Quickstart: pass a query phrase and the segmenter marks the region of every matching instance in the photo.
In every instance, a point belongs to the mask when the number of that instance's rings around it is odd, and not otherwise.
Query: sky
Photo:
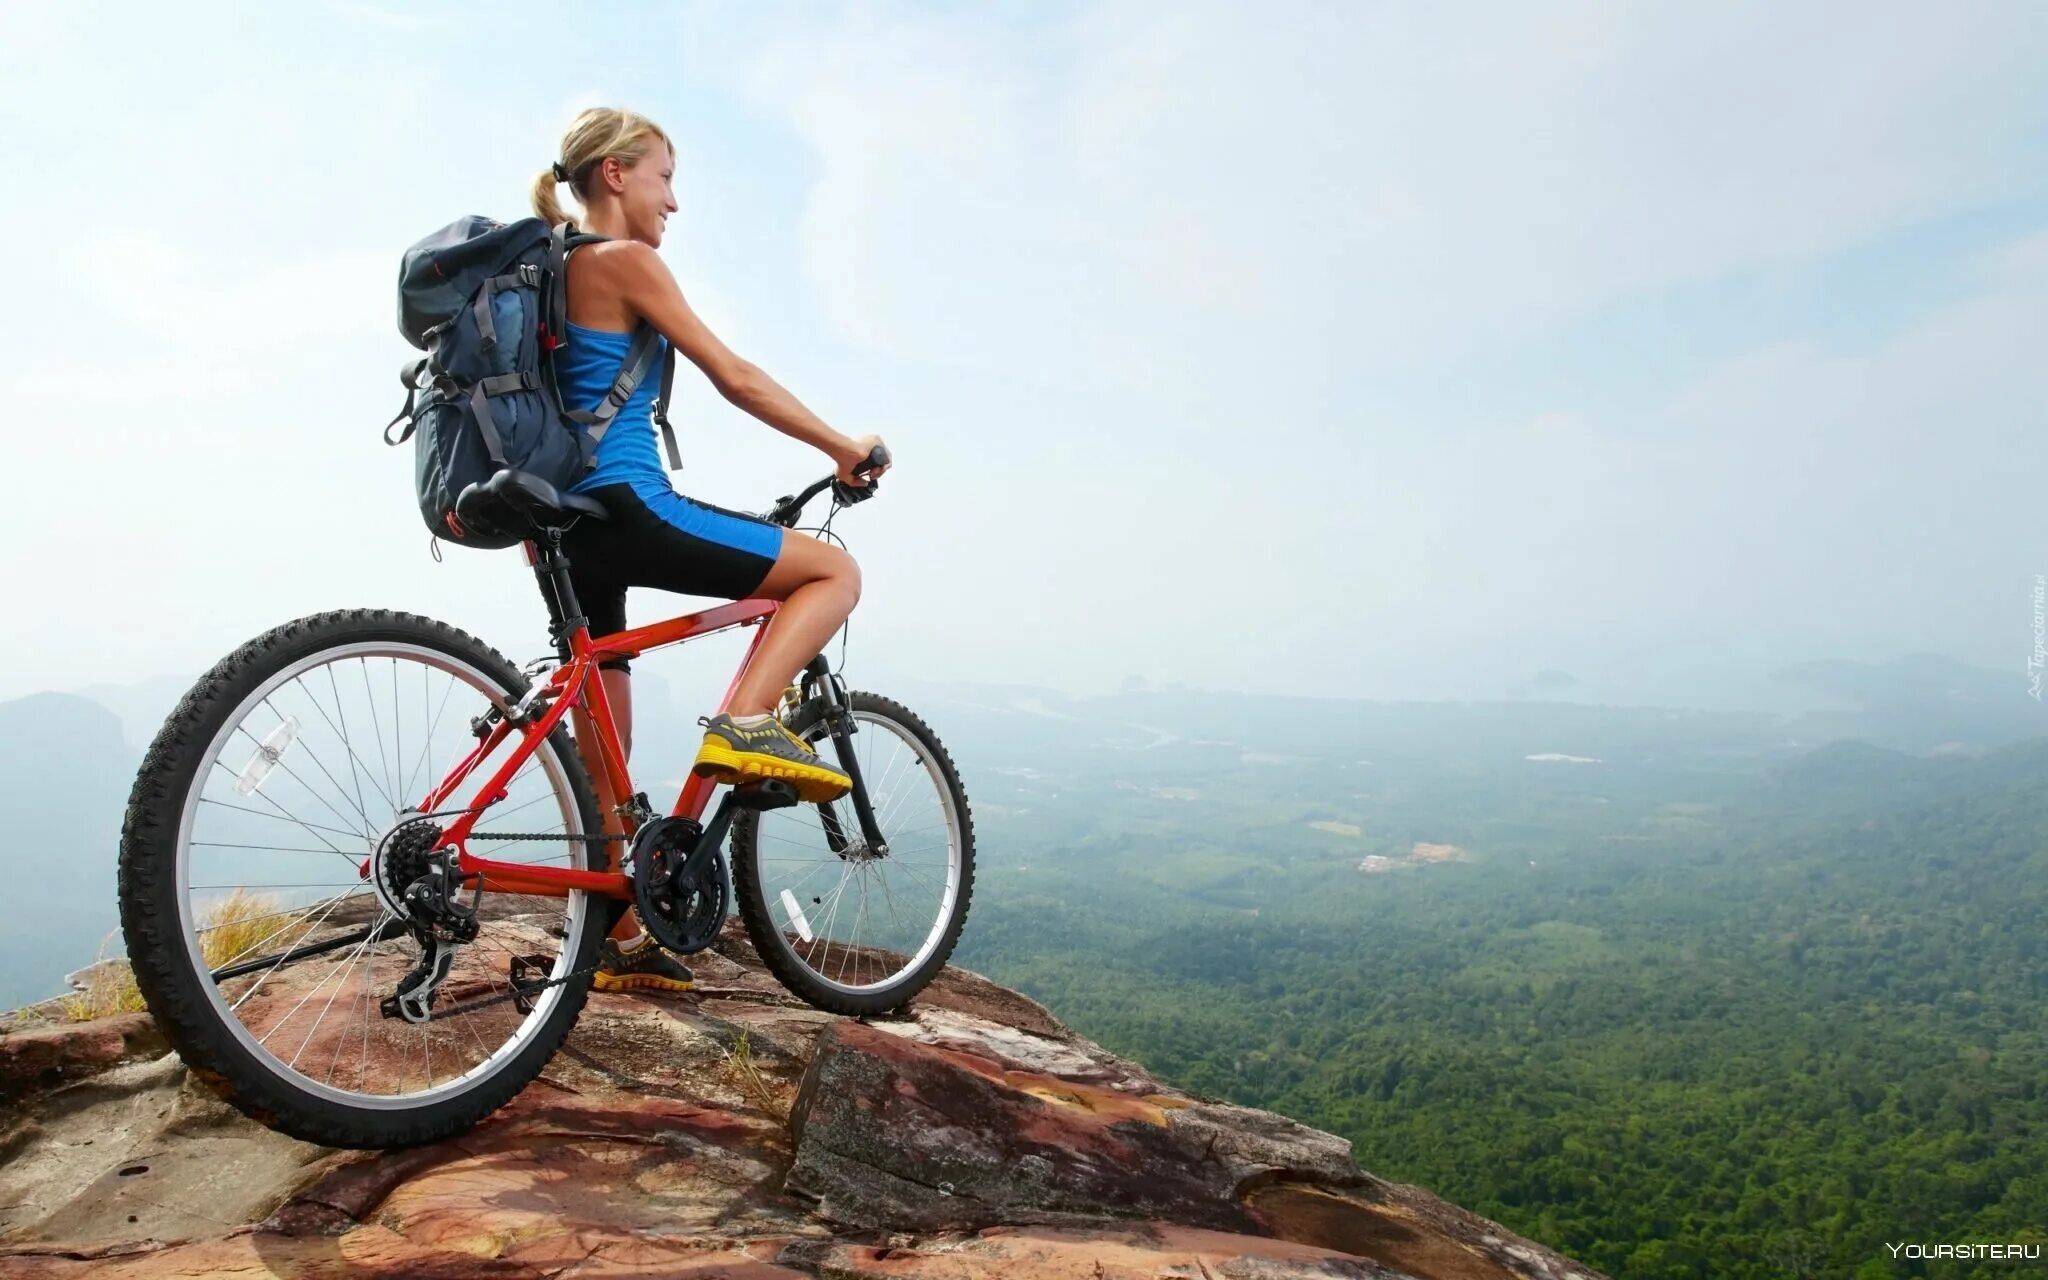
[[[377,437],[402,398],[393,286],[403,248],[463,214],[517,217],[576,109],[622,104],[655,118],[677,141],[679,204],[662,253],[706,323],[846,434],[882,433],[898,461],[877,498],[837,520],[866,582],[845,649],[851,681],[883,690],[891,676],[1109,690],[1131,675],[1214,688],[1386,698],[1490,698],[1553,668],[1603,699],[1669,702],[1798,661],[1938,651],[2026,678],[2035,574],[2048,572],[2040,518],[2048,357],[2048,10],[2033,4],[1101,4],[412,6],[335,0],[291,6],[0,5],[0,212],[11,307],[0,436],[14,465],[5,696],[197,671],[268,626],[331,607],[398,607],[454,621],[522,660],[547,651],[543,607],[518,552],[429,551],[405,451]],[[677,402],[684,493],[752,511],[825,472],[825,458],[731,408],[685,368]],[[714,699],[744,640],[722,636],[648,660]],[[635,624],[707,603],[635,591]]]

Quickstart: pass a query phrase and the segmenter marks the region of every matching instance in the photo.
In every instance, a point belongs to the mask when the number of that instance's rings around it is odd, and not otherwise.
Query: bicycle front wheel
[[[405,897],[438,857],[439,831],[453,816],[418,818],[420,800],[481,743],[472,720],[517,703],[528,681],[506,658],[466,633],[424,617],[356,609],[305,617],[250,641],[210,670],[180,704],[149,747],[124,819],[119,875],[122,928],[137,983],[153,1015],[183,1059],[243,1112],[298,1138],[340,1147],[391,1147],[433,1141],[460,1131],[513,1096],[542,1069],[579,1016],[609,913],[604,899],[579,891],[555,898],[479,894],[472,938],[428,946]],[[565,729],[540,742],[479,817],[472,853],[567,868],[603,869],[602,828],[584,768]],[[514,733],[479,760],[450,805],[465,803],[520,745]],[[391,998],[432,972],[432,1003],[407,1015]],[[525,837],[498,845],[484,831]]]
[[[731,838],[733,880],[742,920],[761,959],[784,986],[817,1008],[846,1015],[877,1014],[904,1006],[936,976],[954,950],[967,918],[973,882],[974,838],[971,811],[952,761],[932,730],[901,703],[858,690],[848,696],[856,727],[850,746],[886,847],[869,848],[850,796],[827,804],[738,812]],[[815,700],[801,707],[791,728],[828,760],[835,746]]]

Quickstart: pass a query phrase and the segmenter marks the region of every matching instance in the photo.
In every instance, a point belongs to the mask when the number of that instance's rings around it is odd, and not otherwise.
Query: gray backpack
[[[659,342],[651,325],[640,325],[605,400],[592,412],[564,410],[556,387],[553,354],[567,332],[564,265],[571,251],[605,237],[580,233],[570,223],[553,229],[537,217],[504,224],[474,215],[457,221],[413,245],[403,256],[399,285],[399,328],[408,341],[428,355],[405,364],[399,377],[408,391],[404,407],[384,430],[387,445],[414,440],[417,499],[424,520],[436,536],[475,549],[514,546],[524,536],[516,530],[468,527],[456,515],[463,489],[508,467],[531,473],[564,490],[592,467],[596,443],[650,371]],[[675,364],[670,350],[654,410],[673,470],[681,465],[667,411]]]

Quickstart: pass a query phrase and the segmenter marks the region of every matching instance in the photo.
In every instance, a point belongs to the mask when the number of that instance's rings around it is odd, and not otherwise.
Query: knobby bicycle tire
[[[862,690],[848,694],[851,711],[889,721],[914,738],[942,778],[945,793],[958,817],[960,881],[951,913],[936,948],[915,968],[873,991],[845,991],[822,981],[811,967],[791,954],[768,909],[756,866],[762,815],[742,809],[734,819],[729,845],[736,900],[744,927],[761,960],[784,987],[820,1010],[850,1016],[881,1014],[902,1008],[918,995],[943,968],[957,944],[969,914],[974,874],[974,834],[971,810],[953,760],[935,734],[921,718],[896,701]],[[808,739],[822,726],[823,708],[814,700],[799,709],[790,729]],[[823,754],[830,737],[813,745]],[[840,805],[850,821],[851,806]]]
[[[185,937],[177,869],[187,796],[235,714],[271,677],[327,650],[377,642],[414,646],[464,664],[496,686],[495,697],[511,704],[525,692],[528,681],[506,657],[458,628],[416,615],[388,610],[341,610],[305,617],[259,635],[220,661],[186,694],[150,744],[124,812],[118,872],[121,925],[138,988],[160,1028],[189,1067],[243,1113],[292,1136],[330,1146],[376,1148],[416,1145],[458,1134],[509,1100],[541,1072],[575,1024],[587,999],[592,965],[611,916],[596,894],[587,898],[577,936],[562,939],[571,975],[530,1030],[520,1023],[525,1044],[471,1087],[419,1105],[354,1105],[295,1086],[253,1055],[209,992],[212,976],[195,965]],[[548,740],[585,833],[603,830],[588,774],[566,728],[557,728]]]

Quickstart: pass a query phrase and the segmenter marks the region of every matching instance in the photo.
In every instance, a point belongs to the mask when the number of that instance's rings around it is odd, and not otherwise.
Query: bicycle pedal
[[[539,955],[513,956],[508,957],[508,977],[513,993],[513,1003],[521,1014],[531,1013],[533,1006],[531,997],[549,985],[548,977],[556,963],[556,957]]]
[[[766,810],[792,806],[800,802],[799,794],[793,784],[782,780],[768,779],[733,790],[734,803],[739,807],[755,810]]]

